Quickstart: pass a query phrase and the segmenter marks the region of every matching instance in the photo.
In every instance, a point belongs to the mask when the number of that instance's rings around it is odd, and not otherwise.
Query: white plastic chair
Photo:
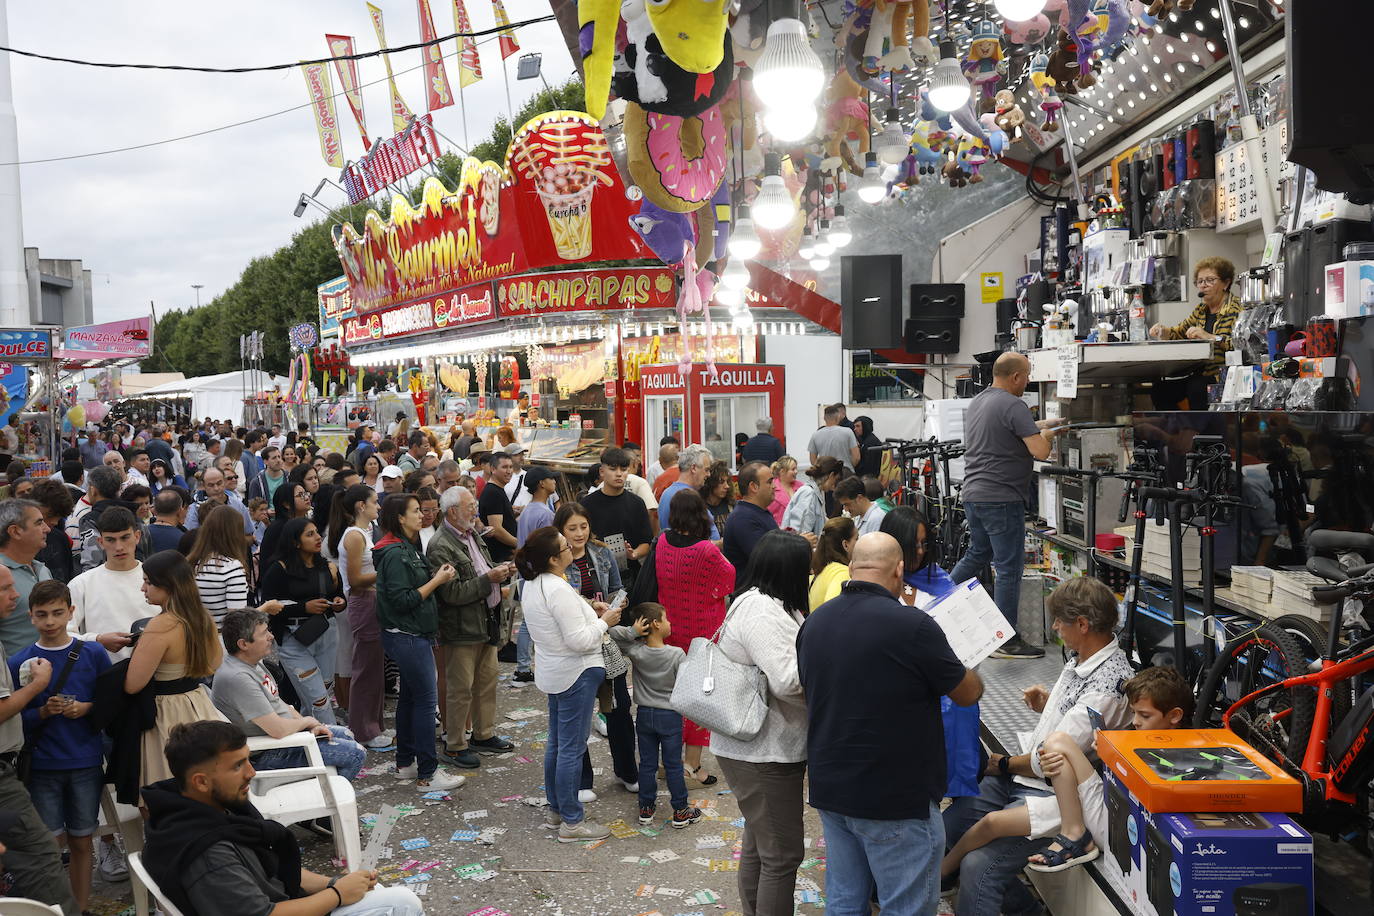
[[[128,851],[127,859],[134,885],[143,887],[153,898],[157,903],[164,916],[184,916],[181,912],[166,896],[151,877],[141,859],[141,852]]]
[[[2,903],[4,916],[52,916],[56,914],[62,916],[62,909],[56,905],[48,905],[32,899],[4,897]]]
[[[258,770],[249,788],[249,800],[265,818],[286,825],[328,816],[331,820],[336,852],[350,870],[359,867],[362,852],[355,792],[351,783],[324,764],[315,737],[308,732],[299,732],[280,739],[258,736],[248,738],[249,751],[254,753],[271,749],[297,747],[304,749],[309,765],[305,767]]]
[[[101,795],[101,816],[97,831],[97,837],[118,834],[122,839],[127,860],[128,855],[142,850],[144,843],[144,821],[138,807],[120,804],[116,799],[113,785],[106,784]],[[146,890],[136,881],[131,881],[136,916],[148,916],[149,909]]]

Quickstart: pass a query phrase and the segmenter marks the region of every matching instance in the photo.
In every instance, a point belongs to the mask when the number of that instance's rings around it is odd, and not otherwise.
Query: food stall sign
[[[344,346],[379,342],[434,331],[471,325],[494,319],[496,314],[491,284],[479,284],[455,292],[345,319],[342,324]]]
[[[673,272],[668,267],[645,267],[578,270],[531,274],[497,281],[497,297],[502,317],[518,317],[559,312],[604,311],[674,307],[676,300],[676,282]]]
[[[319,309],[319,325],[322,338],[339,337],[341,321],[354,315],[351,293],[347,277],[340,276],[317,286],[317,294]]]
[[[151,316],[92,325],[66,328],[63,334],[63,343],[59,356],[68,361],[95,361],[109,359],[142,359],[150,356],[153,330]]]
[[[20,362],[50,359],[53,355],[51,331],[45,329],[41,330],[31,329],[0,329],[0,358]]]

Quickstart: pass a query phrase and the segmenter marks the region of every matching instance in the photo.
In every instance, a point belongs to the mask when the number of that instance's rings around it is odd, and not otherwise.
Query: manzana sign
[[[372,312],[365,315],[346,317],[341,324],[343,345],[348,346],[378,342],[439,330],[470,325],[495,319],[496,311],[491,284],[479,284],[456,292]]]
[[[392,306],[442,296],[473,284],[525,272],[533,268],[581,262],[653,257],[629,222],[639,205],[629,200],[599,124],[584,112],[554,111],[530,120],[514,136],[504,166],[469,158],[463,162],[458,188],[452,191],[436,178],[425,179],[418,208],[401,196],[394,196],[389,221],[369,210],[361,235],[350,225],[335,228],[334,243],[352,292],[352,307],[359,316]],[[593,233],[593,224],[613,229]]]
[[[88,326],[70,327],[63,332],[63,342],[59,357],[69,361],[88,361],[108,359],[143,359],[151,355],[153,322],[149,316]]]

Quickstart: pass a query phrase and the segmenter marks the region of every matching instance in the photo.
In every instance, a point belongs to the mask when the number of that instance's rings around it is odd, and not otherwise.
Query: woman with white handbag
[[[767,533],[756,545],[718,637],[719,652],[737,664],[758,666],[766,678],[768,707],[761,729],[746,741],[714,731],[709,746],[738,801],[745,823],[738,881],[745,916],[792,916],[796,873],[805,855],[803,819],[803,780],[806,763],[807,715],[798,673],[795,643],[801,622],[808,612],[808,579],[812,547],[800,534],[780,530]]]

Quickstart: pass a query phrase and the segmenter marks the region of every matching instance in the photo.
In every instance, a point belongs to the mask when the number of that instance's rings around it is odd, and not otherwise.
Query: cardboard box
[[[1227,729],[1180,729],[1164,731],[1100,731],[1096,745],[1103,764],[1119,777],[1150,813],[1214,811],[1302,811],[1302,786]]]
[[[1323,313],[1335,317],[1355,317],[1374,313],[1374,261],[1347,261],[1325,266],[1325,291]]]
[[[1282,813],[1218,812],[1151,814],[1116,775],[1108,770],[1104,775],[1109,829],[1098,871],[1134,916],[1309,916],[1313,910],[1313,845],[1310,836]]]

